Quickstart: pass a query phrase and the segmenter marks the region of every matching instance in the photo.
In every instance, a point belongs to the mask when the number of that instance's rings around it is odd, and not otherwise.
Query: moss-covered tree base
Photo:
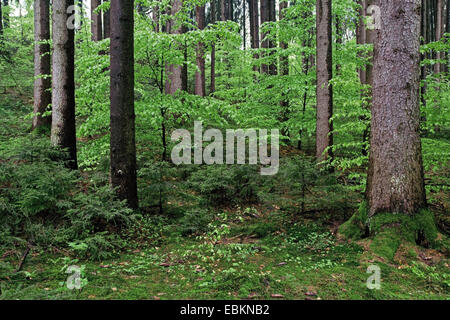
[[[399,247],[403,241],[414,243],[427,247],[434,247],[438,246],[437,240],[438,234],[433,214],[428,210],[424,209],[413,215],[390,213],[379,213],[372,217],[368,218],[368,207],[365,201],[353,216],[349,220],[339,227],[338,234],[344,238],[356,240],[371,236],[370,248],[373,253],[391,260],[393,259]]]

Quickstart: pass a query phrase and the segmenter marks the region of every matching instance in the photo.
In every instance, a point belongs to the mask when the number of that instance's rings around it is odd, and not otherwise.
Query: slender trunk
[[[92,41],[100,41],[102,38],[102,24],[101,13],[94,13],[95,9],[100,5],[100,0],[91,0],[91,25]]]
[[[443,24],[444,2],[443,0],[437,0],[436,7],[436,20],[435,37],[436,41],[440,41],[444,31]],[[436,74],[441,72],[441,63],[437,62],[434,66],[434,71]],[[436,59],[439,60],[441,59],[441,52],[437,51],[436,54]]]
[[[204,97],[205,95],[205,68],[204,47],[204,43],[198,42],[196,50],[196,60],[198,69],[195,74],[195,94]],[[199,30],[203,30],[205,27],[205,6],[196,6],[196,18],[197,26]]]
[[[135,120],[134,99],[134,10],[132,1],[112,1],[110,10],[111,20],[111,51],[110,58],[111,62],[110,119],[111,128],[110,147],[110,178],[111,184],[116,190],[119,199],[126,199],[129,207],[134,208],[138,207],[136,172]]]
[[[251,45],[252,49],[259,49],[260,44],[259,41],[259,15],[258,0],[249,0],[250,2],[249,8],[250,12],[250,17],[251,39]],[[252,69],[256,72],[259,72],[259,67],[255,65]],[[255,60],[259,59],[259,55],[256,53],[252,56]]]
[[[271,0],[260,0],[260,13],[261,25],[269,20],[269,16],[268,12],[269,8],[269,1]],[[269,47],[269,42],[266,38],[265,40],[267,34],[262,32],[261,37],[261,48],[266,49],[270,48]],[[265,74],[267,74],[269,70],[269,68],[267,64],[262,64],[261,67],[261,72]],[[267,53],[262,53],[263,56],[267,56]]]
[[[317,0],[316,5],[317,50],[316,51],[317,61],[316,65],[317,71],[316,94],[317,98],[316,131],[316,157],[319,162],[332,157],[333,133],[333,125],[331,119],[333,112],[333,92],[331,83],[333,66],[332,61],[332,39],[331,16],[331,0]]]
[[[282,51],[280,58],[280,67],[281,75],[285,77],[289,76],[289,56],[287,52],[288,46],[287,42],[280,41],[280,47]],[[282,98],[280,102],[281,111],[281,115],[280,119],[282,123],[283,123],[289,120],[289,101],[287,97],[286,98],[286,93],[282,93]],[[286,1],[284,2],[280,2],[279,13],[279,17],[280,21],[284,19],[284,11],[288,6],[288,2]],[[285,125],[283,126],[282,133],[283,136],[288,136],[289,132]]]
[[[369,217],[383,212],[413,214],[426,205],[419,123],[420,112],[419,103],[419,84],[420,70],[419,63],[420,55],[419,51],[420,41],[420,0],[399,2],[388,0],[379,0],[379,5],[382,13],[381,20],[381,28],[378,33],[374,54],[374,79],[371,130],[371,144],[367,188],[366,193],[369,205]]]
[[[210,94],[215,92],[215,71],[216,55],[215,42],[214,39],[211,45],[211,71],[210,82],[211,80],[210,87]],[[216,4],[215,0],[211,0],[211,22],[214,24],[216,21]]]
[[[276,1],[274,0],[269,0],[268,11],[268,21],[272,22],[276,22]],[[269,74],[272,75],[276,75],[277,73],[277,67],[275,59],[272,59],[272,61],[269,66]],[[276,41],[272,40],[269,40],[268,45],[269,48],[272,49],[276,47]],[[272,57],[274,53],[273,50],[268,54]]]
[[[75,94],[74,71],[74,30],[67,28],[67,21],[69,17],[67,12],[68,7],[74,5],[74,0],[62,0],[58,1],[54,1],[52,7],[53,16],[52,21],[52,39],[53,43],[52,70],[52,120],[51,139],[52,145],[67,150],[69,158],[68,167],[75,169],[77,168],[76,134],[75,117]]]
[[[103,12],[103,39],[111,38],[110,37],[110,28],[111,30],[110,23],[110,10],[107,10]],[[108,2],[110,1],[103,0],[103,2]]]
[[[34,53],[34,73],[35,77],[34,86],[34,111],[35,115],[33,119],[32,128],[35,129],[39,127],[51,127],[51,117],[47,116],[44,117],[43,114],[51,103],[51,81],[50,77],[51,71],[50,44],[50,17],[49,2],[46,0],[34,0],[34,38],[35,42]]]

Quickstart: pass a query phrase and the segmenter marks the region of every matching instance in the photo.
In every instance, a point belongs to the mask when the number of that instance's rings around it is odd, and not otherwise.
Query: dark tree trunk
[[[215,92],[215,82],[216,78],[215,73],[216,55],[215,42],[214,40],[211,45],[211,63],[210,90],[210,94]],[[211,22],[214,24],[216,21],[216,4],[215,0],[211,0]]]
[[[110,12],[111,11],[107,10],[103,12],[103,39],[111,38],[110,37]],[[108,2],[110,1],[103,0],[103,2]]]
[[[102,30],[102,24],[101,13],[94,13],[94,10],[101,4],[101,0],[91,0],[91,27],[92,41],[98,41],[102,40],[102,35],[103,37]]]
[[[421,208],[426,207],[426,203],[423,173],[419,120],[420,115],[419,102],[419,83],[420,69],[419,65],[420,7],[420,0],[404,1],[379,0],[379,5],[382,13],[381,18],[381,28],[378,33],[375,43],[374,60],[374,79],[371,130],[371,145],[367,187],[366,194],[369,205],[369,217],[382,212],[414,214]]]
[[[111,51],[110,58],[111,62],[110,115],[111,134],[110,141],[110,178],[112,187],[116,188],[119,199],[126,199],[130,208],[138,208],[136,172],[135,120],[134,101],[134,11],[133,1],[116,1],[111,1],[111,7],[110,11],[111,19]]]
[[[205,68],[204,47],[204,43],[198,42],[196,50],[196,60],[198,69],[195,74],[195,94],[204,97],[205,95]],[[196,18],[197,26],[199,30],[203,30],[205,27],[205,6],[196,6]]]
[[[49,42],[50,38],[50,17],[49,2],[46,0],[34,0],[34,38],[35,42],[34,55],[34,73],[35,77],[34,86],[34,111],[35,115],[33,119],[32,128],[35,129],[39,127],[51,127],[51,117],[47,116],[43,118],[42,114],[47,111],[47,107],[51,104],[51,81],[50,77],[51,71],[50,46]]]
[[[260,15],[261,25],[266,22],[269,21],[269,8],[270,0],[260,0]],[[261,48],[266,49],[270,48],[269,47],[269,42],[266,38],[265,40],[266,34],[267,33],[262,33],[261,36]],[[265,74],[267,74],[269,70],[269,68],[267,64],[262,64],[261,67],[261,72]],[[266,53],[262,53],[263,57],[264,56],[268,55]]]
[[[280,47],[283,51],[280,57],[280,70],[282,76],[289,76],[289,56],[286,52],[288,48],[288,44],[286,42],[280,41]],[[281,110],[280,120],[283,123],[289,120],[289,101],[287,97],[285,97],[286,93],[282,93],[282,98],[280,102]],[[288,7],[288,2],[280,2],[279,11],[280,9],[279,17],[280,21],[284,19],[284,14],[283,10]],[[283,136],[288,136],[289,132],[285,126],[283,126],[282,133]]]
[[[272,22],[276,22],[276,5],[275,0],[269,0],[268,11],[268,21]],[[273,62],[269,65],[269,74],[272,75],[276,75],[277,73],[277,66],[275,61],[271,61]],[[268,48],[272,49],[276,47],[276,42],[272,40],[268,40]],[[271,57],[274,53],[271,51],[270,53]]]
[[[249,0],[249,8],[250,22],[251,44],[252,49],[259,49],[260,44],[259,41],[259,15],[258,0]],[[255,65],[253,68],[254,72],[259,71],[259,67]],[[253,57],[256,61],[259,57],[259,56],[256,52],[253,56]]]
[[[316,95],[317,102],[316,125],[316,158],[321,161],[332,157],[333,134],[332,136],[333,126],[331,119],[333,112],[333,92],[331,83],[333,67],[332,60],[332,51],[331,4],[331,0],[317,0],[316,5],[317,51],[316,49],[317,62],[317,72]]]
[[[172,65],[166,65],[166,76],[167,80],[165,85],[166,89],[165,92],[172,95],[183,88],[182,81],[182,65]],[[174,20],[176,15],[182,8],[182,0],[173,0],[172,3],[171,16],[173,17],[171,21],[168,22],[168,28],[167,32],[171,34],[180,34],[183,32],[182,27],[176,28],[176,24]],[[177,43],[173,45],[180,47],[182,44]]]
[[[74,30],[67,28],[67,21],[69,17],[67,11],[68,7],[74,5],[74,0],[62,0],[53,2],[52,9],[53,14],[52,25],[53,52],[52,61],[52,120],[51,139],[52,145],[67,150],[69,157],[68,167],[76,170],[77,167],[76,133],[75,118],[75,94],[74,71]]]

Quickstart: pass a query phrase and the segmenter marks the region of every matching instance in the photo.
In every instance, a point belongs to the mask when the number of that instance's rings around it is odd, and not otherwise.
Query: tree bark
[[[211,45],[211,65],[210,86],[210,94],[215,92],[215,76],[216,78],[215,72],[216,56],[215,41],[213,41]],[[211,0],[211,22],[214,24],[216,21],[216,4],[215,0]]]
[[[378,33],[375,43],[374,60],[374,78],[371,132],[371,143],[368,178],[366,194],[369,205],[369,217],[382,212],[413,214],[426,206],[421,147],[419,120],[420,115],[419,102],[419,84],[420,70],[419,63],[420,55],[419,51],[420,21],[420,0],[407,0],[402,2],[387,0],[379,0],[379,5],[382,13],[381,18],[381,28]]]
[[[259,15],[258,0],[249,0],[249,8],[250,22],[251,44],[252,49],[259,49],[260,44],[259,43]],[[252,56],[255,60],[259,59],[259,55],[256,53]],[[256,72],[259,71],[259,67],[255,65],[252,69]]]
[[[316,5],[317,50],[316,48],[317,64],[317,76],[316,91],[317,101],[316,124],[316,157],[318,161],[325,160],[333,156],[332,152],[333,138],[332,132],[333,126],[331,119],[333,112],[333,92],[331,83],[333,67],[332,62],[332,51],[331,4],[331,0],[317,0]]]
[[[437,0],[436,7],[436,20],[435,37],[436,41],[440,41],[444,33],[443,23],[444,5],[444,1],[442,0]],[[438,62],[434,64],[434,72],[436,73],[440,73],[442,64]],[[436,53],[436,59],[439,60],[441,59],[442,53],[438,51]]]
[[[196,50],[196,61],[198,69],[195,74],[195,94],[204,97],[205,95],[205,72],[204,43],[198,42]],[[205,27],[205,6],[196,6],[196,18],[197,26],[199,30],[203,30]]]
[[[135,120],[134,101],[134,11],[133,1],[120,1],[116,0],[111,2],[110,14],[111,18],[111,47],[110,60],[111,64],[110,95],[110,123],[111,127],[110,148],[110,178],[111,184],[116,190],[119,199],[126,199],[129,207],[134,208],[138,207],[136,172]]]
[[[50,43],[50,17],[49,2],[46,0],[34,0],[34,38],[35,42],[34,51],[34,73],[35,77],[34,84],[34,108],[33,108],[35,115],[33,119],[32,126],[33,130],[39,127],[46,127],[50,128],[51,124],[51,117],[47,116],[43,117],[43,113],[47,111],[47,107],[51,104],[51,80],[50,76],[51,72]]]
[[[166,80],[165,90],[166,94],[171,94],[171,95],[175,94],[177,90],[182,90],[183,85],[182,84],[182,65],[175,65],[171,64],[166,66],[166,76],[167,82]],[[169,21],[168,26],[168,33],[173,34],[182,34],[182,26],[176,28],[175,19],[176,14],[182,9],[182,0],[172,0],[171,16],[174,17]],[[181,46],[181,44],[174,44],[178,46]]]
[[[67,150],[69,158],[68,167],[73,169],[77,168],[76,132],[75,119],[75,94],[74,71],[74,30],[67,28],[68,13],[67,12],[68,7],[74,5],[74,0],[61,0],[59,1],[54,1],[52,7],[53,16],[52,21],[52,32],[53,48],[52,65],[53,69],[52,74],[52,120],[51,139],[52,145]]]
[[[111,38],[110,37],[110,10],[107,10],[103,12],[103,39]],[[103,2],[108,2],[110,1],[103,0]]]
[[[94,13],[94,10],[101,4],[101,0],[91,0],[91,27],[92,41],[96,42],[102,40],[102,35],[103,37],[102,30],[102,22],[101,13]]]
[[[280,47],[282,50],[280,58],[280,67],[281,75],[285,77],[289,75],[289,56],[286,52],[288,48],[288,44],[286,42],[280,41]],[[287,97],[286,98],[286,93],[282,92],[282,98],[280,102],[281,111],[280,120],[283,123],[289,120],[289,101]],[[283,10],[285,10],[288,6],[288,1],[283,1],[285,2],[280,2],[279,11],[279,17],[280,21],[284,19],[284,14]],[[282,133],[283,136],[288,136],[289,132],[285,126],[283,126]]]
[[[261,25],[266,22],[269,21],[269,12],[268,14],[269,6],[269,1],[271,0],[260,0],[260,13]],[[263,32],[261,35],[261,48],[266,49],[270,48],[269,47],[269,42],[266,38],[265,40],[266,35],[267,34]],[[262,64],[261,67],[261,73],[266,74],[268,73],[269,69],[268,65],[266,64]],[[262,53],[263,56],[266,56],[266,53]]]

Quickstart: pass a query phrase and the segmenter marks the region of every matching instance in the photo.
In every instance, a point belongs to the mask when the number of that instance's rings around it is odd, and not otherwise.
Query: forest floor
[[[370,247],[370,238],[359,241],[345,241],[336,236],[337,227],[354,212],[336,215],[332,212],[293,214],[280,209],[281,205],[273,203],[269,205],[257,205],[235,206],[219,209],[205,232],[187,236],[171,231],[170,225],[161,225],[160,237],[151,243],[130,240],[114,259],[95,261],[78,258],[72,251],[62,248],[47,250],[33,247],[25,259],[20,272],[13,272],[2,278],[0,273],[0,299],[224,299],[450,299],[450,278],[448,257],[436,250],[423,248],[412,244],[401,244],[392,260],[372,254]],[[80,276],[82,289],[67,289],[67,267],[75,264],[81,268]],[[0,261],[17,267],[24,251],[16,250],[0,251]],[[373,273],[366,273],[371,264],[380,268],[381,289],[368,289],[367,280]],[[3,119],[0,142],[6,142],[18,130],[23,130],[23,126],[12,124]]]
[[[400,248],[392,261],[378,257],[367,251],[368,241],[348,242],[336,239],[333,226],[326,227],[307,218],[297,219],[289,230],[279,230],[259,239],[254,231],[263,224],[274,226],[272,221],[285,217],[280,213],[274,212],[263,214],[254,209],[251,215],[245,215],[241,223],[242,212],[234,212],[221,215],[220,225],[229,225],[229,234],[216,241],[220,228],[200,238],[189,239],[178,237],[163,239],[157,247],[138,247],[121,254],[119,258],[97,262],[75,260],[67,254],[59,253],[55,254],[32,252],[24,263],[23,271],[2,283],[1,299],[311,299],[450,299],[450,278],[448,260],[440,252],[411,245]],[[68,265],[79,265],[82,269],[81,277],[86,285],[80,290],[68,290],[65,284],[68,275],[64,271]],[[381,289],[367,289],[366,282],[370,275],[366,272],[369,265],[377,265],[381,270]],[[7,252],[2,257],[7,259]]]

